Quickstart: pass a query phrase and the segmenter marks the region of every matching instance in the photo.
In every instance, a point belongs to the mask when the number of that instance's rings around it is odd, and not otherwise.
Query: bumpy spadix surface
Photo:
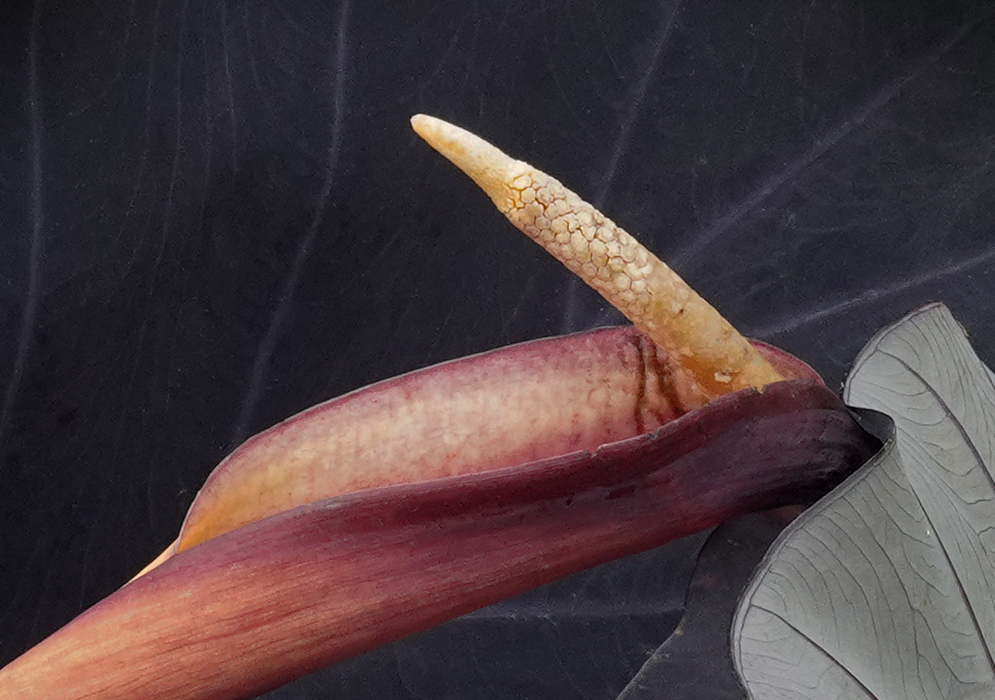
[[[685,396],[686,402],[700,405],[714,397],[743,388],[760,386],[783,379],[776,370],[713,308],[662,261],[604,215],[552,177],[519,160],[515,160],[476,135],[434,117],[419,115],[412,118],[412,126],[420,136],[470,176],[487,194],[508,219],[602,295],[671,356],[678,359],[695,380],[696,400]]]

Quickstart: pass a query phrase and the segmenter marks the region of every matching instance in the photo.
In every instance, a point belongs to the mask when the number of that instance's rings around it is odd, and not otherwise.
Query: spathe
[[[829,489],[877,450],[877,442],[861,430],[830,391],[813,380],[797,380],[727,395],[650,433],[584,452],[489,472],[356,492],[293,509],[234,530],[180,553],[95,606],[0,672],[0,690],[18,698],[186,698],[190,700],[250,697],[308,672],[566,574],[669,541],[746,512],[806,500]]]

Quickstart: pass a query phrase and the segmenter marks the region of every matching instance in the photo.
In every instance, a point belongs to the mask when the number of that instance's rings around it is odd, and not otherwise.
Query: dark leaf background
[[[6,2],[0,15],[0,662],[6,662],[124,582],[170,541],[200,484],[223,455],[246,436],[318,401],[407,370],[503,344],[621,321],[611,309],[501,219],[481,193],[409,131],[408,116],[422,111],[460,123],[562,179],[667,259],[746,333],[782,346],[810,362],[836,387],[854,355],[876,329],[927,300],[942,299],[966,327],[981,358],[995,358],[989,307],[995,284],[995,7],[975,2],[520,2],[381,2],[298,0],[138,0],[97,2]],[[700,536],[540,590],[303,680],[273,697],[611,698],[625,686],[678,620]]]

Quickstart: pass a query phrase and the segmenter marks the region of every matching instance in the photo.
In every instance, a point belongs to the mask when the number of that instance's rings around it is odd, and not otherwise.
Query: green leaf
[[[732,629],[734,662],[750,696],[757,699],[790,698],[958,699],[995,697],[995,480],[995,389],[993,377],[972,350],[963,331],[945,307],[937,304],[922,308],[877,335],[859,355],[843,393],[848,405],[883,413],[893,421],[887,443],[873,460],[789,527],[770,550],[739,606]],[[870,424],[883,417],[865,413]]]

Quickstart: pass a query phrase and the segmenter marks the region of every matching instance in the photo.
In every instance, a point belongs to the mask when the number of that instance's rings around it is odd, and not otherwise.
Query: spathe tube
[[[248,698],[316,669],[561,576],[662,543],[749,511],[798,502],[830,489],[877,450],[877,443],[858,426],[833,393],[814,380],[794,380],[730,394],[648,433],[587,451],[494,471],[355,492],[296,508],[236,529],[180,553],[95,606],[0,672],[0,696],[29,700],[45,698],[128,700],[155,696],[192,700]]]

